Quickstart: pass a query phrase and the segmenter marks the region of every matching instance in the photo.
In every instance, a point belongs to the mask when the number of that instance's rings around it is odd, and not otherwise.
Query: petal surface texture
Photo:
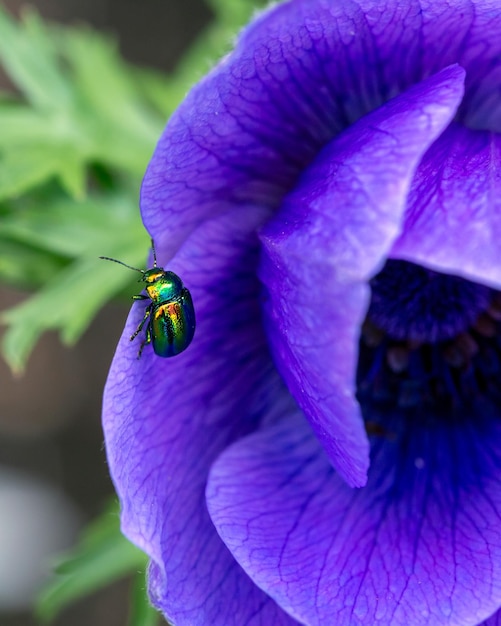
[[[495,613],[489,618],[478,625],[480,626],[501,626],[501,610],[500,610]]]
[[[391,0],[295,0],[283,3],[264,13],[241,34],[235,50],[192,90],[166,126],[146,173],[140,201],[146,228],[155,236],[157,247],[170,256],[194,227],[205,219],[227,210],[245,211],[248,204],[259,203],[276,208],[302,172],[323,147],[341,131],[394,96],[455,62],[467,71],[467,92],[458,119],[466,124],[501,130],[501,106],[498,92],[501,70],[498,61],[501,50],[501,13],[496,2],[457,0],[453,3]]]
[[[403,231],[391,250],[391,256],[427,266],[440,271],[457,275],[501,289],[501,136],[487,131],[476,131],[453,124],[429,149],[418,168],[409,197]]]
[[[209,510],[221,536],[248,574],[287,611],[307,626],[363,626],[370,624],[385,626],[471,626],[488,617],[501,604],[501,489],[499,482],[501,450],[501,426],[492,419],[472,421],[454,427],[439,422],[410,424],[398,433],[392,426],[402,429],[402,416],[395,416],[395,425],[386,415],[386,434],[375,439],[368,485],[362,490],[349,489],[336,473],[301,415],[245,438],[227,450],[214,466],[208,489]]]
[[[463,70],[456,65],[419,84],[358,121],[326,147],[299,180],[294,191],[285,200],[280,210],[265,227],[261,235],[264,253],[260,276],[267,289],[265,311],[269,340],[277,366],[293,396],[304,411],[337,470],[352,487],[365,484],[369,458],[369,449],[359,407],[355,397],[355,384],[360,328],[368,307],[370,292],[367,282],[379,269],[399,232],[411,180],[419,160],[431,143],[450,121],[461,99]]]
[[[414,256],[413,240],[402,238],[404,201],[419,160],[452,119],[476,133],[501,131],[501,13],[498,2],[487,0],[426,1],[422,0],[291,0],[262,13],[240,36],[235,49],[193,88],[165,128],[146,173],[141,194],[142,219],[155,242],[159,262],[179,274],[193,296],[197,320],[196,335],[188,350],[172,360],[157,358],[147,345],[140,361],[136,360],[139,340],[128,342],[144,313],[144,303],[135,303],[112,365],[104,399],[104,427],[111,474],[122,504],[124,533],[152,557],[149,584],[151,598],[175,626],[284,626],[338,623],[336,617],[374,615],[384,625],[393,614],[399,625],[422,609],[447,624],[447,610],[459,608],[457,626],[476,623],[466,620],[460,593],[469,583],[462,569],[467,549],[456,551],[448,542],[458,528],[465,531],[464,546],[476,544],[471,581],[479,597],[470,601],[480,621],[496,610],[495,562],[500,558],[488,525],[498,505],[490,480],[472,477],[472,494],[485,487],[479,508],[453,509],[459,520],[471,515],[471,525],[437,525],[438,513],[464,497],[446,449],[443,472],[415,475],[416,495],[406,498],[408,517],[388,495],[402,470],[410,481],[414,476],[394,449],[376,456],[376,468],[365,497],[345,486],[364,484],[368,462],[368,445],[354,397],[357,332],[368,302],[367,279],[398,244]],[[209,493],[213,517],[242,569],[216,532],[207,509],[205,490],[210,468],[229,445],[297,410],[270,357],[270,340],[273,357],[323,446],[310,442],[312,476],[303,473],[304,451],[293,436],[302,434],[306,422],[289,420],[290,433],[278,429],[276,444],[266,439],[272,430],[255,435],[256,455],[244,443],[224,454],[215,471]],[[282,533],[289,520],[297,520],[298,542],[290,554]],[[266,251],[259,270],[269,296],[262,306],[262,286],[257,276],[262,244],[255,233],[265,225]],[[446,140],[469,161],[459,131],[450,129]],[[424,576],[437,567],[450,602]],[[374,535],[393,556],[391,541],[401,541],[401,556],[386,560]],[[228,495],[239,481],[256,502]],[[386,566],[399,572],[394,587],[384,588]],[[434,233],[424,208],[414,225]],[[434,536],[447,553],[445,565],[432,549]],[[471,440],[465,452],[481,462],[480,448]],[[457,586],[452,585],[451,559],[458,552]],[[495,441],[489,440],[485,464],[493,463]],[[492,240],[483,265],[485,273],[496,248]],[[352,570],[332,564],[336,550]],[[466,187],[474,191],[474,163]],[[315,508],[319,497],[326,504],[325,514]],[[254,506],[268,508],[247,519]],[[312,555],[302,549],[306,540],[313,544]],[[235,462],[233,483],[225,471]],[[431,461],[441,468],[439,448]],[[272,482],[288,473],[280,489]],[[417,547],[406,549],[417,531]],[[284,499],[288,483],[292,490],[289,503]],[[360,545],[351,542],[353,524]],[[328,530],[328,514],[338,521]],[[264,532],[262,546],[251,543]],[[314,528],[315,515],[320,523],[320,537]],[[269,335],[262,329],[263,308]],[[232,456],[241,450],[242,466]],[[372,523],[371,506],[379,517]]]
[[[234,439],[252,430],[265,417],[280,416],[284,409],[280,394],[290,403],[272,366],[259,321],[259,286],[255,273],[257,250],[255,226],[262,218],[258,210],[248,213],[237,223],[227,215],[209,224],[188,241],[171,267],[191,290],[197,313],[197,330],[190,349],[173,359],[159,359],[147,345],[140,360],[136,359],[138,344],[127,341],[143,315],[144,303],[134,306],[111,369],[104,399],[104,423],[110,470],[122,503],[122,526],[124,534],[152,558],[149,591],[154,602],[176,626],[280,625],[292,626],[295,622],[249,580],[219,538],[208,515],[204,494],[209,468],[216,456]],[[190,265],[194,257],[199,264],[195,273]]]

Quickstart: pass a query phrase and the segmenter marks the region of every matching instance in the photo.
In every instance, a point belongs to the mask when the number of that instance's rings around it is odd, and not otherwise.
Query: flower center
[[[496,397],[496,402],[501,401],[501,394],[498,390],[501,371],[501,294],[490,288],[458,277],[439,273],[405,261],[389,260],[381,272],[371,280],[372,298],[362,330],[357,377],[357,394],[363,410],[369,409],[366,419],[374,409],[419,409],[446,416],[457,415],[480,399]]]
[[[381,272],[371,281],[372,297],[367,318],[384,331],[391,339],[425,342],[430,343],[450,339],[465,331],[489,305],[492,297],[492,290],[485,286],[454,276],[446,275],[405,261],[389,260]]]

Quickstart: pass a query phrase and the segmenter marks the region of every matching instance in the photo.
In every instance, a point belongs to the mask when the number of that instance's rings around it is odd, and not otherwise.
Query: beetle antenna
[[[105,260],[111,261],[122,265],[130,269],[141,273],[144,275],[144,270],[139,269],[131,266],[123,262],[116,259],[104,256],[100,256],[99,258]]]
[[[152,237],[151,240],[152,249],[153,253],[154,263],[153,267],[155,268],[157,267],[157,263],[156,252],[154,242]]]

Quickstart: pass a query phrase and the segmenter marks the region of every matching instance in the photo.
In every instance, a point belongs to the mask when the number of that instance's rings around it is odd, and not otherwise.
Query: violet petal
[[[238,222],[227,215],[205,225],[187,241],[171,267],[180,274],[192,294],[197,314],[197,330],[190,349],[173,359],[159,359],[147,345],[140,360],[136,359],[138,345],[127,340],[143,315],[144,302],[134,306],[111,368],[104,398],[104,425],[110,469],[122,507],[122,528],[125,535],[152,558],[149,591],[154,603],[178,626],[216,625],[229,626],[277,624],[291,626],[294,622],[248,579],[217,535],[207,513],[204,492],[209,468],[216,456],[234,439],[252,430],[266,416],[270,421],[283,413],[284,408],[279,399],[283,386],[271,364],[260,325],[259,286],[255,273],[257,258],[256,224],[262,220],[261,209],[247,212]],[[286,403],[291,400],[282,393]]]
[[[478,626],[501,626],[501,610],[498,610],[490,617],[486,620],[480,623]]]
[[[460,121],[484,127],[501,128],[498,100],[501,13],[492,3],[484,1],[457,0],[453,3],[389,0],[379,1],[295,0],[282,3],[264,13],[242,33],[234,51],[192,90],[169,122],[158,144],[145,176],[141,197],[141,206],[146,227],[155,237],[157,245],[170,257],[188,233],[202,221],[226,210],[244,210],[250,202],[276,207],[320,149],[341,131],[394,96],[451,64],[458,63],[467,71],[468,91],[461,109]]]
[[[266,225],[261,235],[265,254],[259,276],[269,291],[264,313],[274,360],[290,391],[306,414],[337,470],[351,486],[360,486],[365,483],[368,464],[368,446],[359,407],[355,397],[355,383],[360,327],[368,307],[369,297],[368,279],[379,269],[399,230],[413,173],[422,154],[450,121],[462,96],[463,69],[453,66],[424,81],[357,122],[325,148],[303,175],[292,194],[287,197],[280,210]]]
[[[427,424],[421,415],[416,423],[403,426],[402,415],[395,415],[381,435],[374,438],[369,482],[363,490],[351,490],[335,472],[302,416],[290,417],[274,427],[257,432],[226,450],[213,467],[207,492],[210,514],[222,538],[252,579],[294,617],[308,626],[377,624],[381,626],[455,626],[479,623],[501,605],[501,487],[498,479],[501,468],[501,423],[481,416],[454,426],[431,420]]]
[[[453,124],[428,150],[418,168],[410,191],[403,231],[393,246],[390,256],[421,264],[436,270],[461,276],[501,289],[501,136],[485,131],[475,131]]]

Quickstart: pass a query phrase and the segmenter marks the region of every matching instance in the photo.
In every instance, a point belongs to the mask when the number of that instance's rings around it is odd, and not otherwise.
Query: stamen
[[[455,368],[461,368],[466,364],[467,360],[464,354],[456,343],[452,342],[444,347],[442,353],[443,357],[445,361],[450,367]]]
[[[455,341],[459,349],[469,360],[477,354],[479,350],[478,344],[475,340],[470,333],[466,332],[459,335],[458,336]]]
[[[387,411],[393,408],[399,411],[418,411],[419,415],[442,415],[447,419],[464,413],[464,408],[486,397],[501,403],[501,294],[486,286],[477,284],[458,277],[445,275],[401,261],[392,261],[371,281],[372,298],[366,319],[362,327],[357,378],[357,396],[370,422],[378,412],[369,410],[376,406]],[[367,424],[368,434],[380,434],[372,424]]]
[[[362,325],[362,335],[365,342],[367,346],[373,348],[379,346],[383,340],[385,335],[384,331],[379,328],[370,322],[367,318]]]
[[[402,345],[400,346],[396,345],[389,348],[387,352],[387,361],[388,365],[393,372],[398,373],[402,373],[409,367],[410,352],[408,348]]]
[[[492,291],[489,287],[472,282],[457,276],[449,276],[405,261],[389,260],[381,272],[371,280],[372,298],[367,317],[376,326],[384,331],[391,338],[398,340],[414,340],[432,343],[454,338],[460,333],[465,331],[487,309],[492,299]],[[480,321],[482,331],[488,332],[488,323]]]
[[[475,331],[479,334],[485,337],[490,338],[494,337],[497,332],[495,321],[486,313],[482,313],[477,319],[472,326]]]

